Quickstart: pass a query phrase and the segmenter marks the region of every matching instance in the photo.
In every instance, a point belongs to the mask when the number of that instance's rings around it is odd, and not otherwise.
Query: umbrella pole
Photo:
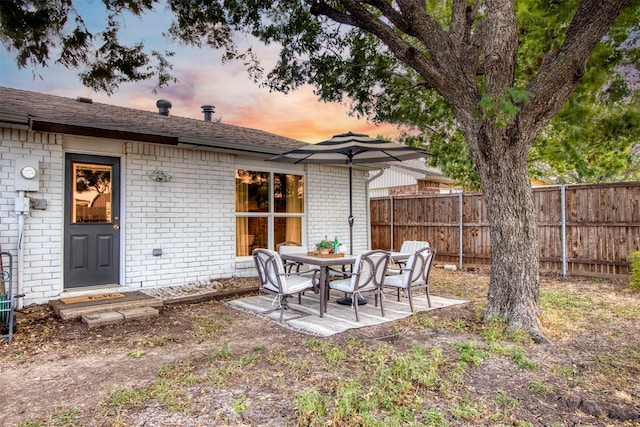
[[[352,154],[350,153],[348,157],[349,165],[349,207],[350,211],[348,220],[350,229],[350,255],[353,255],[353,229],[354,219],[352,209]],[[343,305],[352,305],[353,303],[352,297],[347,297],[336,300],[337,303]],[[358,296],[357,303],[359,305],[364,305],[368,302],[363,298]]]
[[[349,159],[349,214],[348,221],[350,229],[349,231],[350,235],[349,247],[350,249],[350,255],[353,255],[353,227],[354,221],[352,203],[352,159],[350,154]]]

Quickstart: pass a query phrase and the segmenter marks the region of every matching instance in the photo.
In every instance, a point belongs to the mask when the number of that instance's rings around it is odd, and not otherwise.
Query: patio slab
[[[336,304],[334,294],[328,304],[328,309],[323,318],[319,317],[319,300],[316,294],[308,293],[302,296],[302,304],[297,304],[297,297],[289,301],[292,307],[309,314],[301,318],[299,313],[285,311],[283,321],[279,322],[280,312],[274,312],[266,315],[260,314],[272,308],[273,296],[264,294],[229,301],[225,303],[236,308],[265,318],[279,325],[314,336],[327,337],[353,329],[376,325],[412,316],[407,299],[402,297],[400,302],[396,301],[395,293],[386,295],[384,300],[385,316],[381,315],[380,307],[375,307],[374,301],[358,307],[360,322],[356,321],[353,307]],[[428,306],[427,299],[424,294],[413,294],[414,310],[420,312],[428,311],[466,303],[467,301],[440,297],[435,295],[431,295],[432,308]]]

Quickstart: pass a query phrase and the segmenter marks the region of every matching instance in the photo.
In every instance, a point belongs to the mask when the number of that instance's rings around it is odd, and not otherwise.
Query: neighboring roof
[[[210,121],[199,120],[175,116],[165,116],[158,113],[92,102],[82,98],[74,99],[40,93],[0,87],[0,122],[26,127],[30,130],[129,140],[172,145],[188,145],[218,149],[222,151],[243,152],[274,155],[305,145],[304,142],[258,130]]]
[[[534,187],[545,186],[549,186],[554,184],[537,179],[531,178],[530,181],[532,186]]]
[[[415,177],[417,179],[425,179],[438,182],[450,184],[454,183],[454,180],[445,176],[439,168],[431,167],[427,166],[423,160],[409,160],[393,164],[391,168]]]

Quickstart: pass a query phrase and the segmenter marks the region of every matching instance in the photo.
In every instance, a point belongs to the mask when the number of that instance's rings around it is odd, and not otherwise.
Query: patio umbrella
[[[328,164],[346,164],[349,168],[349,213],[348,222],[350,229],[350,253],[353,254],[353,226],[354,222],[352,192],[352,165],[387,162],[392,161],[401,161],[425,157],[432,155],[424,150],[393,142],[372,138],[367,135],[349,132],[344,134],[335,135],[331,139],[314,144],[310,144],[304,147],[292,150],[271,158],[269,160],[296,164],[303,163]]]

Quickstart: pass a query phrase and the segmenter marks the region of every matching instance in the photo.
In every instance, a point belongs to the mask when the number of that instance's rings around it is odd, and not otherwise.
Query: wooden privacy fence
[[[556,271],[564,275],[581,275],[598,277],[621,278],[629,274],[630,254],[640,250],[640,182],[628,183],[552,186],[533,188],[533,194],[537,221],[540,269],[546,271]],[[371,199],[371,241],[373,249],[398,250],[404,240],[427,240],[437,251],[437,260],[442,263],[457,264],[461,269],[464,265],[477,264],[490,264],[490,250],[489,225],[482,193],[453,193],[440,195],[396,196]]]

